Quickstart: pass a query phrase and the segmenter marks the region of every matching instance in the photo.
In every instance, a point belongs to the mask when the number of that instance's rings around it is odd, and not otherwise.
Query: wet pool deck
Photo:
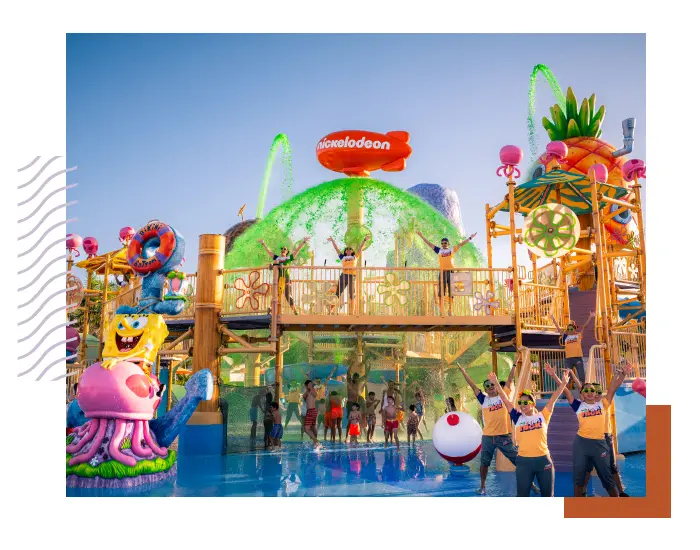
[[[310,443],[287,443],[281,452],[259,451],[209,457],[178,457],[177,476],[159,486],[145,487],[127,492],[67,489],[67,496],[247,496],[326,496],[375,497],[384,496],[481,497],[475,493],[479,487],[479,457],[462,467],[452,466],[438,455],[429,440],[408,448],[402,441],[400,451],[394,447],[385,449],[383,444],[360,444],[354,447],[343,444],[328,444],[318,452],[312,451]],[[619,463],[623,482],[630,496],[644,496],[646,489],[646,455],[642,453],[628,456]],[[493,464],[487,478],[487,496],[515,496],[515,474],[511,472],[496,472]],[[555,497],[574,496],[571,473],[555,472]],[[593,476],[588,496],[606,495],[597,477]]]

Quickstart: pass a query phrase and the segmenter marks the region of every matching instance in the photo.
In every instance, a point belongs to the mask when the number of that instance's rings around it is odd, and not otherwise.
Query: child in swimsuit
[[[273,402],[270,406],[273,418],[273,423],[271,432],[270,436],[272,441],[272,450],[281,450],[281,440],[283,436],[283,429],[281,421],[281,414],[279,410],[279,403]]]
[[[394,438],[398,450],[400,447],[398,436],[398,429],[399,423],[396,418],[397,410],[394,398],[390,396],[387,396],[387,406],[382,409],[385,415],[385,422],[384,426],[385,436],[385,447],[387,447],[390,439]]]
[[[342,402],[340,397],[336,391],[332,391],[330,399],[331,411],[331,438],[332,442],[335,442],[335,435],[337,430],[339,441],[342,433],[342,421],[343,415]]]
[[[351,443],[357,444],[360,433],[360,425],[361,415],[360,408],[358,403],[353,403],[351,411],[349,417],[349,434]]]
[[[422,390],[419,389],[415,395],[416,400],[415,407],[416,413],[419,418],[419,427],[422,419],[422,421],[427,431],[427,423],[425,419],[424,402],[424,398]],[[418,426],[417,430],[419,436],[423,441],[423,436]]]
[[[366,409],[367,433],[367,443],[373,442],[373,438],[376,424],[376,415],[375,410],[379,403],[375,398],[375,392],[369,392],[365,407]]]
[[[416,405],[410,405],[409,408],[411,412],[410,412],[407,425],[407,435],[408,433],[407,442],[410,446],[412,436],[414,447],[416,434],[418,430],[418,426],[420,422],[420,418],[416,411]]]

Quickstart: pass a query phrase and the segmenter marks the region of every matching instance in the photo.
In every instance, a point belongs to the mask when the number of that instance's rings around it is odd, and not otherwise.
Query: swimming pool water
[[[327,444],[319,453],[312,450],[310,443],[287,443],[281,452],[262,451],[209,457],[178,457],[177,476],[164,484],[127,491],[112,491],[67,488],[67,496],[284,496],[368,496],[419,496],[480,497],[475,493],[479,486],[479,456],[462,467],[452,466],[438,455],[430,442],[425,441],[409,448],[403,445],[398,452],[394,446],[385,450],[383,443],[350,447],[344,444]],[[623,483],[631,496],[644,496],[646,489],[646,456],[642,453],[630,455],[619,463]],[[515,474],[511,472],[495,472],[495,460],[487,476],[487,496],[515,496]],[[571,473],[555,472],[555,496],[574,496]],[[589,496],[606,495],[597,477],[593,476],[588,492]]]

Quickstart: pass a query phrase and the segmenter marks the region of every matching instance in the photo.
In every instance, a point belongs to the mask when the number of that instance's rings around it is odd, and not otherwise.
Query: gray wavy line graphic
[[[18,292],[21,292],[32,286],[36,281],[40,279],[43,274],[48,268],[51,265],[62,259],[66,259],[68,255],[64,254],[55,258],[55,259],[46,264],[38,275],[27,285],[18,289]],[[65,275],[65,271],[62,273]]]
[[[42,252],[36,260],[28,267],[23,270],[17,272],[21,274],[32,269],[35,265],[39,263],[43,257],[50,249],[58,244],[63,243],[67,240],[65,238],[61,238],[48,245]],[[18,255],[18,259],[28,254],[31,250]]]
[[[49,334],[50,334],[61,328],[63,328],[75,324],[75,320],[58,325],[47,332],[37,343],[31,350],[23,355],[18,357],[18,360],[22,360],[31,355],[37,350],[43,341],[45,341]]]
[[[24,201],[19,203],[19,207],[20,206],[32,201],[44,188],[51,180],[65,173],[71,172],[77,169],[77,166],[75,166],[70,168],[64,169],[57,172],[48,177],[41,186],[34,194]],[[18,190],[32,182],[31,181],[18,188]]]
[[[53,226],[46,230],[44,233],[33,246],[23,253],[23,255],[35,249],[42,242],[49,232],[63,225],[67,225],[67,224],[72,222],[77,221],[77,218],[72,218],[65,221],[58,222]]]
[[[41,157],[42,156],[36,156],[31,162],[23,167],[17,169],[18,172],[24,171],[34,165]]]
[[[78,186],[78,182],[74,184],[71,184],[57,189],[53,191],[47,195],[45,197],[36,209],[28,216],[24,218],[19,220],[18,223],[22,223],[28,220],[34,216],[49,199],[49,198],[58,193],[64,190],[67,190]]]
[[[59,278],[68,276],[67,270],[54,276],[47,280],[41,288],[36,293],[30,300],[18,306],[18,309],[21,309],[25,307],[35,300],[51,282]]]
[[[73,201],[71,202],[62,204],[55,207],[48,211],[35,227],[28,233],[18,238],[18,240],[22,240],[32,235],[46,220],[51,214],[63,208],[67,208],[70,206],[75,205],[78,201]]]
[[[18,343],[25,341],[33,336],[46,322],[50,317],[56,313],[67,310],[70,306],[66,305],[58,308],[46,315],[39,325],[28,335],[22,339],[18,340]]]
[[[62,323],[64,324],[57,325],[51,329],[46,332],[39,340],[39,343],[43,342],[48,335],[59,328],[66,326],[66,323]],[[24,342],[25,341],[29,339],[35,333],[32,333],[32,334],[26,337],[19,340],[18,339],[18,343]],[[69,305],[65,308],[68,309]]]
[[[65,368],[66,360],[75,356],[71,356],[67,358],[63,358],[54,361],[45,367],[36,379],[35,381],[40,381],[47,372],[54,366],[59,364],[63,364]],[[64,342],[59,342],[59,344],[65,344],[71,340],[67,340]]]
[[[77,286],[73,286],[66,288],[56,292],[47,297],[44,301],[35,312],[26,319],[18,323],[18,326],[22,326],[34,318],[37,317],[40,312],[47,303],[53,298],[61,294],[63,294],[71,290],[78,288]],[[71,307],[74,304],[70,304]]]
[[[32,371],[37,367],[50,351],[60,346],[64,345],[68,342],[77,340],[77,338],[73,338],[69,340],[64,340],[57,342],[45,350],[39,359],[35,362],[33,366],[26,370],[18,374],[18,378],[25,375]],[[65,356],[60,359],[51,363],[51,364],[46,367],[45,371],[42,372],[37,380],[39,380],[50,366],[60,362],[65,362]]]
[[[54,382],[62,380],[71,376],[73,376],[77,374],[77,372],[70,372],[72,373],[68,373],[62,374],[51,380]],[[75,354],[70,356],[66,357],[66,361],[77,358],[77,354]]]
[[[50,164],[61,157],[59,156],[54,156],[45,163],[41,168],[34,176],[34,177],[27,182],[17,187],[21,189],[29,185],[35,181],[44,171]]]

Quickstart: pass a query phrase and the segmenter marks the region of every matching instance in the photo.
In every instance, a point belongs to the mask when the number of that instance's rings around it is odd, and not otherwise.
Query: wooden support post
[[[85,292],[84,295],[85,305],[84,309],[83,330],[81,337],[80,348],[80,352],[78,360],[84,367],[88,367],[87,360],[87,337],[89,333],[89,318],[90,306],[92,298],[89,292]],[[88,270],[87,275],[87,280],[86,289],[90,290],[93,271]]]
[[[283,355],[281,338],[279,338],[276,343],[275,373],[275,386],[274,393],[276,402],[279,402],[282,392],[283,359]]]
[[[590,192],[592,207],[592,221],[595,232],[596,258],[598,269],[598,292],[599,310],[601,318],[602,332],[602,344],[604,344],[603,353],[605,376],[609,385],[613,375],[610,357],[610,344],[611,344],[608,313],[609,311],[609,306],[607,302],[607,270],[604,263],[604,253],[605,253],[599,209],[597,184],[594,178],[591,178],[591,185]],[[614,414],[614,408],[611,406],[610,417],[612,431],[614,452],[617,453],[617,445],[616,428]]]
[[[520,284],[519,273],[517,261],[515,214],[515,207],[514,188],[516,183],[511,174],[507,182],[508,188],[509,218],[511,230],[511,244],[513,289],[514,311],[514,319],[516,334],[516,349],[522,348],[522,334],[520,314],[520,305],[519,300],[520,294],[519,290]]]
[[[199,244],[199,252],[194,320],[194,344],[192,368],[192,374],[204,369],[209,369],[215,380],[213,396],[211,400],[203,401],[199,404],[197,411],[203,413],[218,413],[220,365],[220,358],[218,352],[221,340],[219,329],[219,315],[222,309],[223,303],[224,279],[222,271],[224,267],[225,236],[221,235],[206,234],[200,235]]]
[[[103,356],[102,351],[104,340],[105,327],[104,326],[105,321],[107,300],[108,296],[110,267],[111,256],[107,253],[104,267],[105,271],[104,275],[102,297],[100,312],[99,339],[98,350],[98,361],[101,361]]]

